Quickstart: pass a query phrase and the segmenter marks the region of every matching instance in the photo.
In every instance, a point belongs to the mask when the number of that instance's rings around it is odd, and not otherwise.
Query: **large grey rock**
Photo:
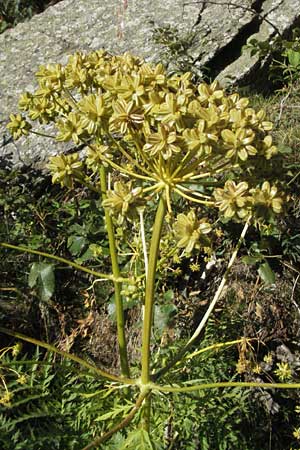
[[[15,158],[27,163],[35,159],[43,160],[51,153],[57,153],[62,146],[35,136],[20,140],[15,143],[7,142],[8,136],[5,127],[9,113],[16,111],[18,98],[22,91],[34,89],[34,74],[40,65],[51,62],[65,63],[69,55],[78,50],[89,51],[104,48],[114,53],[129,51],[150,61],[158,61],[161,49],[161,45],[154,43],[152,36],[153,26],[163,27],[169,25],[175,26],[180,34],[195,33],[191,46],[187,51],[197,67],[206,65],[219,74],[220,81],[225,85],[230,77],[236,82],[242,79],[256,67],[257,61],[243,56],[239,58],[242,46],[248,37],[257,32],[267,40],[275,31],[256,13],[266,14],[266,18],[275,23],[280,32],[284,33],[294,24],[300,14],[300,8],[295,7],[300,0],[225,0],[198,2],[194,0],[185,2],[181,0],[104,0],[64,0],[37,16],[0,36],[0,154],[13,152]]]
[[[261,12],[261,16],[268,20],[263,20],[257,32],[252,34],[248,39],[256,39],[259,41],[271,41],[274,36],[279,32],[284,36],[295,26],[300,24],[300,0],[266,0],[262,3]],[[258,74],[256,72],[258,83],[260,79],[260,72],[266,69],[266,65],[267,61],[259,61],[259,56],[250,56],[250,49],[243,53],[223,70],[217,77],[220,83],[224,86],[248,80],[256,80],[253,76],[258,68]]]

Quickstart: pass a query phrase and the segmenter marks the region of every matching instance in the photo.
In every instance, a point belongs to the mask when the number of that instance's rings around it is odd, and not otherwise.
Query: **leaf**
[[[293,152],[293,149],[290,147],[284,144],[279,144],[277,147],[279,153],[282,154],[289,154]]]
[[[287,55],[289,63],[293,68],[298,68],[298,67],[300,64],[300,52],[299,52],[291,49],[287,51]]]
[[[168,301],[166,302],[171,302],[173,300],[174,296],[174,291],[171,289],[170,289],[164,293],[164,300]]]
[[[30,288],[33,288],[36,284],[39,274],[39,263],[33,263],[31,266],[31,267],[28,279],[28,284]]]
[[[128,401],[127,401],[126,405],[117,405],[115,408],[108,412],[100,416],[95,419],[95,422],[102,421],[104,421],[108,419],[112,419],[121,414],[123,416],[127,415],[132,408],[133,408],[134,404]]]
[[[260,265],[258,269],[258,273],[262,280],[267,284],[274,284],[275,282],[275,275],[268,262],[264,262],[264,263]]]
[[[107,311],[110,319],[112,322],[116,320],[116,308],[115,303],[114,296],[113,294],[112,298],[109,303],[107,307]]]
[[[147,431],[143,429],[139,429],[131,432],[128,436],[126,440],[120,449],[121,450],[155,450],[155,446],[152,443],[149,435]]]
[[[82,251],[86,245],[87,244],[87,240],[84,236],[80,236],[72,235],[70,236],[69,237],[67,243],[68,248],[71,254],[75,256],[79,256]]]
[[[76,259],[75,262],[79,264],[81,264],[86,261],[94,259],[94,255],[93,251],[89,248],[83,253],[83,255]]]
[[[33,263],[29,274],[28,283],[31,288],[37,286],[39,295],[42,301],[48,301],[52,296],[55,290],[55,285],[54,264],[43,263]]]
[[[261,259],[260,257],[250,256],[244,256],[242,259],[243,263],[247,265],[253,265],[260,261]]]
[[[171,304],[167,304],[165,305],[155,305],[154,318],[154,327],[161,332],[166,328],[170,322],[170,321],[173,316],[177,311],[177,309],[175,305]]]

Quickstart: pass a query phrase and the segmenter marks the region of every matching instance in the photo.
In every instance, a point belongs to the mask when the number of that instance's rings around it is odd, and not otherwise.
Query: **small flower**
[[[83,113],[82,118],[82,126],[87,129],[87,131],[90,135],[94,134],[102,127],[107,114],[103,97],[104,96],[92,94],[84,97],[78,104],[79,109]]]
[[[248,122],[251,126],[256,128],[261,131],[265,132],[266,131],[270,131],[273,129],[273,125],[271,122],[267,121],[264,120],[267,113],[263,110],[256,112],[251,108],[246,108],[245,113],[245,118],[246,116]]]
[[[210,242],[209,238],[206,236],[211,230],[211,225],[203,219],[199,221],[197,218],[194,210],[192,210],[187,214],[182,213],[177,216],[176,221],[173,228],[178,247],[184,249],[186,253],[190,253],[194,247],[205,246],[209,246]]]
[[[147,142],[144,146],[143,150],[153,156],[157,154],[161,154],[165,160],[171,159],[172,154],[182,152],[182,145],[183,141],[180,137],[176,135],[176,131],[173,130],[167,125],[162,124],[158,126],[158,133],[153,133],[146,137]]]
[[[110,120],[110,131],[124,134],[133,129],[137,129],[144,121],[144,117],[143,113],[141,109],[135,105],[133,101],[127,103],[124,99],[119,99],[112,104],[114,112]]]
[[[236,372],[239,374],[243,374],[249,370],[251,366],[251,362],[245,358],[243,356],[241,359],[240,357],[236,365]]]
[[[103,254],[103,250],[101,246],[97,244],[91,244],[90,243],[89,248],[91,251],[93,255],[93,257],[97,257]]]
[[[190,270],[193,272],[198,272],[200,269],[200,265],[197,263],[191,263],[189,266]]]
[[[22,343],[19,342],[13,346],[12,349],[12,354],[14,357],[18,355],[20,352],[22,348]]]
[[[62,155],[50,157],[50,162],[48,167],[52,173],[52,183],[59,183],[64,186],[71,188],[73,187],[73,177],[81,177],[81,171],[82,163],[79,159],[78,153],[74,153],[69,155]]]
[[[235,216],[242,219],[248,215],[248,205],[249,201],[248,192],[248,185],[245,181],[237,184],[233,181],[229,180],[224,184],[224,189],[218,188],[214,190],[214,196],[216,200],[216,205],[225,218],[231,219]]]
[[[278,214],[282,212],[283,206],[283,198],[278,195],[278,190],[276,186],[271,186],[269,182],[265,181],[261,188],[251,189],[250,192],[252,195],[253,202],[253,206],[255,210],[256,217],[259,219],[268,219],[272,213]]]
[[[113,156],[109,153],[109,147],[105,145],[91,145],[87,150],[87,154],[85,162],[86,162],[87,167],[91,169],[94,173],[97,172],[102,165],[106,165],[105,160],[109,159]]]
[[[259,364],[255,364],[252,369],[252,372],[256,374],[260,374],[262,371],[262,369],[260,365]]]
[[[287,362],[283,362],[281,363],[277,363],[277,368],[274,372],[275,374],[279,379],[282,382],[290,380],[292,377],[292,370]]]
[[[28,92],[23,92],[25,93],[22,93],[19,99],[18,105],[20,110],[27,111],[29,110],[31,105],[32,105],[33,95]]]
[[[58,141],[69,141],[72,139],[76,146],[80,142],[80,138],[84,133],[84,127],[82,121],[82,117],[79,113],[70,112],[65,119],[61,119],[57,121],[56,125],[59,132],[55,139]]]
[[[21,375],[20,374],[17,380],[18,383],[22,385],[26,384],[27,378],[28,377],[24,374]]]
[[[26,119],[20,114],[10,114],[10,121],[7,125],[7,128],[12,135],[14,140],[15,140],[19,139],[21,135],[28,135],[29,131],[32,127],[30,123],[26,121]]]
[[[217,228],[215,231],[216,237],[218,238],[222,238],[224,236],[224,232],[221,228]]]
[[[176,264],[180,264],[181,260],[180,256],[177,254],[176,253],[173,257],[173,262]]]
[[[45,66],[40,66],[40,67],[37,73],[36,71],[36,76],[41,84],[46,84],[44,85],[52,86],[56,91],[60,91],[62,88],[65,77],[64,70],[60,64],[49,64]]]
[[[142,192],[142,187],[132,188],[132,182],[125,183],[120,181],[114,182],[114,190],[109,190],[107,193],[107,198],[103,200],[102,204],[104,208],[109,208],[112,214],[118,215],[118,222],[122,223],[125,216],[131,219],[137,215],[136,207],[143,205]]]
[[[55,115],[54,107],[53,106],[53,102],[46,98],[34,98],[31,104],[31,106],[29,112],[29,117],[33,120],[39,120],[40,123],[49,123],[51,116]]]
[[[300,427],[296,428],[295,427],[293,434],[293,435],[295,438],[296,439],[300,441]]]
[[[118,89],[119,98],[120,97],[127,101],[133,101],[137,105],[141,106],[144,102],[143,101],[143,97],[145,93],[145,87],[142,82],[141,75],[134,74],[123,78]]]
[[[263,139],[262,146],[261,150],[263,154],[267,160],[271,159],[272,157],[278,153],[278,151],[277,147],[273,145],[272,138],[272,136],[268,135]]]
[[[199,95],[198,99],[201,104],[205,105],[217,103],[218,104],[224,97],[224,91],[220,89],[218,84],[215,80],[211,85],[207,85],[206,83],[201,83],[198,87],[198,91]]]
[[[182,269],[179,267],[177,267],[177,268],[173,270],[173,275],[176,277],[181,275],[182,273]]]
[[[171,126],[175,125],[178,130],[182,130],[184,127],[183,116],[186,112],[187,108],[186,109],[185,103],[186,99],[184,95],[177,96],[173,93],[169,93],[165,95],[165,100],[156,110],[154,107],[153,111],[155,112],[156,119]]]
[[[217,136],[208,132],[205,132],[205,122],[202,120],[200,120],[197,128],[191,129],[185,129],[183,133],[183,137],[187,146],[187,148],[193,152],[197,152],[197,156],[207,155],[211,153],[212,149],[211,142],[218,140]]]
[[[238,157],[242,161],[246,161],[250,155],[251,156],[256,155],[257,150],[252,144],[255,138],[255,134],[253,130],[243,128],[239,128],[234,132],[228,129],[223,130],[221,133],[222,138],[224,142],[224,148],[227,150],[225,156],[228,159],[235,159]]]
[[[266,364],[271,365],[273,362],[273,357],[271,353],[268,353],[268,354],[264,356],[263,360]]]
[[[11,404],[11,399],[13,398],[13,394],[10,392],[6,391],[0,398],[0,404],[2,404],[4,406],[9,407]]]

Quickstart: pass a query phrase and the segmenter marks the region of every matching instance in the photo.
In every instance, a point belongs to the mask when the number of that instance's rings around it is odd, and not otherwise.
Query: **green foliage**
[[[75,369],[70,362],[59,360],[49,354],[45,355],[37,348],[33,355],[25,354],[13,357],[6,357],[2,364],[4,368],[15,368],[26,379],[23,385],[16,383],[14,374],[6,374],[6,382],[11,395],[11,404],[9,409],[0,406],[0,443],[3,450],[9,449],[12,441],[18,450],[37,450],[47,445],[54,449],[63,449],[78,450],[103,428],[102,422],[113,423],[127,414],[133,404],[122,397],[122,392],[118,393],[119,389],[109,388],[91,376]],[[250,418],[250,408],[248,391],[235,390],[223,391],[221,398],[215,390],[186,395],[174,394],[170,396],[155,395],[152,400],[153,418],[153,428],[151,432],[151,439],[144,429],[129,429],[128,433],[118,434],[105,448],[111,450],[124,448],[130,450],[138,448],[150,450],[169,448],[172,442],[179,449],[196,449],[209,448],[236,448],[243,443],[243,448],[248,449],[246,436],[243,437],[242,424]],[[196,361],[185,361],[183,381],[188,375],[199,380],[215,380],[228,378],[231,369],[235,351],[227,353],[211,354]],[[214,326],[210,325],[207,336],[202,345],[206,345],[214,334]]]
[[[246,46],[243,48],[249,49],[252,56],[257,54],[262,58],[272,58],[269,77],[275,82],[282,85],[282,83],[289,84],[295,83],[299,80],[300,72],[300,29],[295,28],[290,39],[285,39],[281,36],[276,35],[271,41],[259,41],[256,39],[250,39]]]
[[[99,382],[84,373],[78,373],[70,363],[57,361],[52,354],[45,355],[37,348],[33,355],[24,354],[21,358],[5,358],[4,367],[17,369],[24,376],[25,380],[22,385],[16,383],[12,375],[8,374],[5,379],[11,396],[11,403],[9,409],[0,407],[0,441],[2,450],[10,450],[12,443],[17,450],[37,450],[43,448],[76,450],[81,448],[84,442],[88,441],[96,430],[99,431],[99,426],[93,421],[104,405],[97,397],[86,398],[84,394],[91,391],[99,390]]]
[[[22,22],[31,18],[35,14],[42,12],[49,4],[53,4],[53,0],[14,0],[2,0],[0,6],[0,33],[4,32],[8,28],[15,26],[17,23]]]
[[[163,447],[159,445],[160,446],[155,445],[150,438],[148,432],[143,429],[138,429],[133,431],[129,434],[127,438],[120,448],[120,450],[158,450],[163,449]]]
[[[207,72],[203,66],[201,69],[196,66],[194,58],[190,54],[197,37],[197,32],[191,31],[184,33],[180,32],[177,28],[170,25],[162,26],[156,26],[154,22],[150,24],[153,26],[152,37],[153,41],[161,47],[159,54],[159,58],[168,69],[169,71],[179,73],[190,72],[193,74],[193,78],[199,81],[208,79]]]

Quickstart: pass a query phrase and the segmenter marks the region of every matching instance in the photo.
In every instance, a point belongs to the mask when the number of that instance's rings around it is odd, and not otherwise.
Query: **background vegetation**
[[[23,21],[28,20],[34,15],[42,12],[48,7],[57,3],[62,0],[1,0],[0,7],[0,33],[4,32],[5,30],[14,26],[18,23]]]

